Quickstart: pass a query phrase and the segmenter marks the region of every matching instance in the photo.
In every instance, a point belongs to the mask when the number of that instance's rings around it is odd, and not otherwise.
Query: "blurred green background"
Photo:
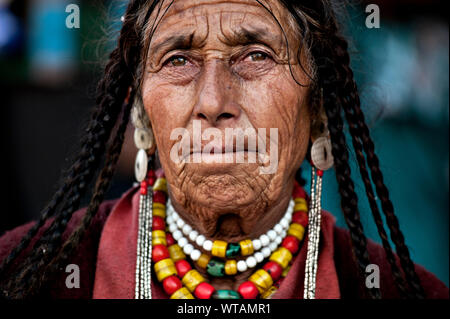
[[[426,267],[448,285],[449,275],[449,229],[448,210],[449,176],[448,128],[449,124],[449,46],[448,21],[442,1],[361,1],[348,7],[345,32],[351,40],[352,61],[367,116],[381,164],[401,226],[414,261]],[[0,233],[35,218],[55,190],[62,169],[67,167],[88,118],[89,111],[94,104],[94,91],[109,51],[114,45],[120,23],[120,16],[126,1],[91,1],[41,0],[14,1],[0,0],[0,92],[2,97],[1,122],[3,152],[2,187],[2,202],[6,204],[0,215]],[[135,150],[129,132],[118,171],[108,197],[117,197],[133,184],[133,163]],[[332,171],[325,174],[323,206],[337,217],[339,225],[345,226],[340,208],[335,178]],[[380,243],[365,196],[364,185],[359,179],[357,167],[352,165],[366,234]],[[366,17],[365,6],[369,3],[379,4],[381,16],[380,28],[368,29],[365,24]],[[67,4],[79,4],[81,23],[80,28],[68,29],[65,24]]]

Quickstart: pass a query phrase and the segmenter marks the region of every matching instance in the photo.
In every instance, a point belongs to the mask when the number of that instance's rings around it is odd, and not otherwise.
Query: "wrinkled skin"
[[[307,102],[308,88],[297,85],[289,69],[288,58],[290,55],[292,70],[299,83],[308,83],[308,79],[294,58],[301,41],[290,27],[288,11],[275,0],[266,1],[267,5],[281,24],[289,44],[289,56],[287,51],[286,40],[280,27],[267,10],[254,0],[221,1],[217,0],[175,0],[159,24],[149,46],[148,56],[142,84],[142,95],[145,109],[149,116],[155,137],[160,161],[165,172],[173,205],[182,217],[208,238],[235,242],[247,238],[255,238],[273,227],[285,212],[292,193],[295,173],[306,155],[310,137],[310,119]],[[221,130],[228,128],[267,128],[278,128],[278,168],[274,174],[260,174],[260,163],[176,163],[170,159],[170,150],[177,141],[169,139],[172,130],[179,127],[192,130],[194,120],[201,120],[202,130],[212,126]],[[235,288],[249,273],[244,273],[234,279],[214,279],[213,284],[223,288]],[[244,32],[256,34],[262,41],[243,37]],[[178,37],[176,41],[171,41],[171,37]]]

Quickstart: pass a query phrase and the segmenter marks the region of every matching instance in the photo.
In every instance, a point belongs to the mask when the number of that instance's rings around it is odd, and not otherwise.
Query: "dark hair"
[[[98,210],[113,176],[117,160],[120,154],[134,96],[139,94],[141,75],[149,42],[155,29],[156,18],[152,25],[148,24],[149,16],[157,9],[159,17],[163,1],[156,0],[152,1],[131,0],[127,8],[117,47],[111,54],[98,90],[97,107],[93,114],[81,144],[81,151],[69,170],[63,183],[42,213],[40,218],[4,261],[0,267],[1,291],[9,298],[36,297],[51,273],[55,271],[71,256]],[[322,104],[327,116],[342,210],[349,229],[354,254],[362,282],[366,267],[370,262],[366,246],[367,242],[360,219],[358,200],[351,177],[348,147],[344,131],[344,117],[347,122],[362,179],[364,183],[371,210],[399,292],[403,297],[424,298],[424,293],[398,224],[388,190],[384,183],[372,140],[362,112],[357,88],[351,68],[347,42],[341,34],[333,1],[327,0],[280,0],[295,20],[302,38],[302,47],[297,50],[307,49],[311,65],[307,73],[311,76],[310,92],[312,108]],[[86,213],[78,227],[66,241],[62,243],[62,235],[72,215],[79,207],[81,198],[87,192],[87,185],[96,177],[96,183]],[[14,263],[29,245],[32,239],[48,221],[50,225],[18,266]],[[381,212],[385,215],[392,241],[395,245],[400,261],[399,267],[389,241],[375,196],[381,200]],[[381,298],[379,289],[366,289],[364,297]],[[304,185],[299,171],[295,178]],[[8,269],[14,264],[13,276]],[[271,12],[261,1],[255,0]],[[144,34],[150,27],[150,34]]]

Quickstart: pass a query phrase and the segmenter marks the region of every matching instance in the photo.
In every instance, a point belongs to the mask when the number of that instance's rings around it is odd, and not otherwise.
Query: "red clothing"
[[[61,298],[134,298],[136,250],[138,222],[138,209],[139,193],[133,188],[116,201],[108,201],[103,204],[83,239],[76,253],[70,263],[80,266],[80,288],[69,289],[65,285],[65,279],[68,275],[63,269],[50,281],[51,285],[42,292],[42,297]],[[335,217],[324,211],[322,217],[321,237],[317,280],[316,297],[329,299],[344,298],[360,298],[363,288],[359,286],[358,271],[354,261],[348,231],[335,226]],[[307,237],[299,253],[295,258],[288,274],[273,298],[278,299],[301,299],[303,295],[303,287],[307,242]],[[371,262],[378,265],[380,270],[380,286],[383,298],[398,298],[399,295],[392,277],[389,265],[385,257],[384,249],[379,245],[369,240],[368,247]],[[415,266],[428,298],[449,298],[449,290],[440,280],[420,266]],[[31,223],[6,233],[0,240],[0,260],[4,259],[27,231],[31,227]],[[152,286],[153,299],[168,298],[158,281],[153,277]],[[83,216],[84,210],[77,212],[69,223],[63,239],[67,238]],[[42,230],[37,236],[41,236]]]

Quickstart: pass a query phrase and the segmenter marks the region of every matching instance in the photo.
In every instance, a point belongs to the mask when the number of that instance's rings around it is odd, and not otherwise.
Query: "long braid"
[[[119,126],[115,137],[107,153],[105,166],[103,168],[96,183],[94,193],[84,216],[80,224],[64,244],[59,253],[50,263],[40,277],[33,277],[33,279],[30,283],[30,291],[39,291],[41,287],[45,282],[46,278],[50,277],[50,275],[58,270],[60,265],[69,259],[74,251],[81,241],[87,229],[90,225],[92,220],[96,214],[101,203],[102,202],[112,180],[121,151],[124,139],[125,132],[128,124],[131,107],[131,103],[128,103],[123,111],[123,119]]]
[[[405,281],[397,264],[394,253],[389,242],[388,236],[385,230],[383,221],[378,207],[373,189],[372,184],[366,164],[366,159],[363,152],[363,145],[361,139],[361,130],[358,124],[358,120],[353,110],[360,107],[360,103],[356,85],[353,79],[353,73],[350,67],[350,57],[348,53],[347,41],[339,36],[335,36],[335,42],[337,64],[335,64],[336,68],[341,74],[343,86],[340,94],[347,121],[352,139],[353,146],[355,151],[361,176],[365,186],[366,193],[378,232],[380,237],[397,286],[402,296],[407,297],[408,295]]]
[[[328,119],[328,125],[332,146],[332,152],[335,163],[335,168],[339,191],[341,198],[341,206],[345,220],[349,228],[354,253],[357,260],[359,270],[361,278],[365,272],[367,265],[370,264],[367,248],[367,242],[360,219],[358,204],[358,199],[354,189],[354,184],[351,178],[351,170],[348,162],[349,158],[343,127],[343,122],[341,114],[341,108],[336,102],[338,98],[333,90],[334,85],[325,74],[321,74],[324,97],[324,106]],[[367,293],[373,298],[380,298],[379,290],[371,290]]]
[[[72,186],[67,201],[62,210],[56,217],[54,221],[50,227],[39,240],[30,256],[28,256],[24,262],[25,266],[17,276],[16,279],[7,286],[8,291],[29,286],[30,278],[35,278],[37,273],[53,259],[59,250],[62,236],[66,228],[68,222],[78,207],[81,199],[80,190],[80,186],[84,188],[86,183],[83,180],[83,176],[80,176],[82,182]],[[107,68],[108,76],[106,81],[110,82],[109,78],[115,81],[99,86],[107,88],[107,90],[100,99],[102,108],[108,111],[108,123],[111,118],[117,118],[116,114],[120,113],[122,101],[124,100],[128,91],[128,87],[131,83],[131,77],[123,74],[127,74],[123,63],[116,59],[121,56],[116,50],[112,55],[112,59],[110,64]],[[100,130],[92,135],[95,142],[92,148],[94,153],[98,153],[105,149],[105,141],[110,135],[114,125],[104,125],[99,125]]]
[[[390,231],[391,238],[395,245],[397,253],[399,257],[402,268],[408,283],[413,290],[415,297],[420,299],[425,297],[425,294],[419,278],[415,270],[414,264],[411,259],[403,234],[400,229],[398,219],[394,212],[394,208],[389,196],[389,192],[384,182],[383,175],[379,167],[379,161],[374,149],[374,144],[372,140],[367,126],[365,122],[363,113],[359,107],[354,106],[353,112],[354,111],[359,129],[359,133],[363,142],[363,146],[365,151],[368,164],[378,197],[380,198],[382,210],[386,217],[386,221]]]
[[[138,66],[140,50],[140,42],[137,33],[142,31],[136,27],[135,21],[129,19],[123,26],[119,40],[118,48],[113,51],[110,57],[110,61],[105,69],[105,75],[99,86],[99,93],[97,101],[102,117],[93,121],[100,130],[94,133],[94,143],[90,150],[101,149],[100,155],[104,153],[106,142],[116,124],[118,116],[122,109],[123,103],[128,93],[128,87],[135,85],[135,73]],[[88,181],[89,174],[78,174],[78,183],[74,184],[73,179],[69,185],[68,199],[61,212],[56,217],[52,224],[22,264],[18,273],[4,285],[8,294],[19,298],[33,295],[41,285],[41,278],[49,263],[58,255],[62,236],[73,213],[78,208],[80,199],[79,188],[85,188]],[[142,3],[138,1],[131,1],[128,7],[127,14],[137,19],[134,14]],[[100,189],[96,189],[98,193],[96,199],[102,197],[109,184],[110,177],[104,174],[105,183]],[[109,161],[114,157],[105,159],[110,164],[108,173],[115,164]],[[88,156],[88,164],[91,170],[94,166]],[[84,232],[85,228],[81,228],[80,232]],[[86,176],[86,182],[82,179]],[[96,213],[93,210],[91,215]],[[81,237],[82,233],[77,234]]]
[[[66,196],[72,184],[78,185],[80,195],[82,196],[86,191],[86,184],[99,162],[99,157],[94,154],[102,152],[101,148],[95,146],[102,145],[105,143],[97,143],[93,133],[98,130],[99,120],[106,117],[105,112],[100,112],[102,108],[97,108],[92,117],[90,125],[86,130],[86,134],[81,142],[82,148],[80,153],[74,164],[70,168],[62,185],[56,192],[53,197],[42,211],[38,220],[33,225],[25,236],[21,240],[18,246],[15,247],[0,266],[0,278],[4,275],[14,261],[28,246],[32,239],[47,221],[51,217],[55,214],[57,208]],[[89,152],[92,148],[93,152]]]

